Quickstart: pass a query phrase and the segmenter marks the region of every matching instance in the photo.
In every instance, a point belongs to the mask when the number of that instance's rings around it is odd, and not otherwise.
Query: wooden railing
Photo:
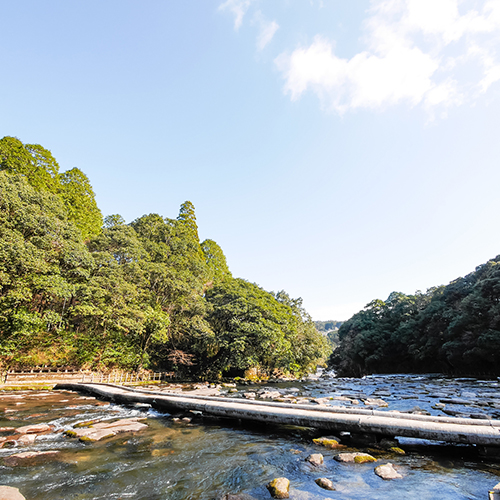
[[[36,367],[29,370],[11,370],[0,372],[0,385],[21,385],[46,383],[73,382],[95,382],[121,384],[145,382],[158,382],[172,380],[176,375],[172,372],[156,372],[152,371],[130,372],[116,370],[109,372],[98,372],[87,370],[62,369],[43,367]]]

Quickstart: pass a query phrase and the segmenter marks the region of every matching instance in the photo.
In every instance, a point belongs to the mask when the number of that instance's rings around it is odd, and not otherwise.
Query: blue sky
[[[188,199],[195,204],[201,239],[212,238],[222,246],[233,274],[257,283],[267,290],[286,290],[294,297],[301,296],[314,319],[347,319],[374,298],[385,299],[393,290],[408,293],[449,282],[500,253],[500,137],[500,0],[356,0],[307,1],[271,0],[128,1],[124,0],[18,0],[0,2],[0,136],[14,135],[26,143],[38,143],[51,150],[63,171],[77,166],[89,176],[103,214],[120,213],[128,222],[148,212],[176,218],[181,203]]]

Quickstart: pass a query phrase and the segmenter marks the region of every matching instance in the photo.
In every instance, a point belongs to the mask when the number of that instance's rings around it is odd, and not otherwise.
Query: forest
[[[375,373],[443,373],[453,375],[500,376],[500,255],[475,268],[474,272],[459,278],[446,285],[428,289],[426,293],[416,292],[413,296],[395,292],[390,294],[386,301],[374,300],[339,328],[339,344],[330,357],[329,364],[340,376],[362,376]]]
[[[120,215],[101,216],[89,178],[77,168],[62,172],[51,152],[40,145],[25,144],[15,137],[4,137],[0,142],[0,370],[38,366],[138,370],[151,368],[172,371],[179,375],[206,379],[246,374],[299,376],[314,370],[326,360],[331,351],[327,339],[317,331],[300,298],[294,300],[284,291],[272,293],[247,280],[233,277],[221,247],[211,239],[200,242],[194,204],[188,201],[181,205],[178,216],[172,219],[155,214],[142,215],[128,225]]]

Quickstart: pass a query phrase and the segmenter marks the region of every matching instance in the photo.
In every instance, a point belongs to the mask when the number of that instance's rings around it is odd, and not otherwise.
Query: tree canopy
[[[300,299],[292,299],[284,292],[270,293],[245,280],[233,278],[222,250],[215,241],[207,239],[200,244],[194,204],[189,201],[182,203],[177,218],[171,219],[155,214],[142,215],[128,225],[118,213],[102,218],[90,181],[77,167],[60,174],[58,164],[50,152],[39,145],[26,145],[16,138],[4,137],[0,142],[0,367],[24,367],[42,364],[57,366],[66,365],[107,369],[115,367],[134,369],[152,367],[198,377],[215,377],[257,368],[261,373],[305,373],[326,359],[329,348],[302,307]]]
[[[386,301],[374,300],[340,327],[339,334],[340,344],[330,358],[330,364],[340,375],[359,376],[371,373],[410,372],[440,372],[456,374],[500,375],[500,365],[497,358],[500,351],[500,255],[477,267],[475,271],[464,277],[456,279],[448,285],[430,288],[426,293],[418,292],[411,296],[393,291]]]

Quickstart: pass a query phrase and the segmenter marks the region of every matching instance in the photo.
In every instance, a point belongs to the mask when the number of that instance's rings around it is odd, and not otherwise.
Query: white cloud
[[[227,0],[219,6],[219,10],[223,11],[228,10],[235,16],[234,29],[237,30],[241,27],[244,15],[245,15],[250,5],[252,0]]]
[[[279,26],[275,21],[269,22],[262,19],[259,22],[260,26],[260,30],[257,39],[257,46],[259,50],[263,50],[267,44],[271,41],[279,27]]]
[[[496,50],[500,45],[500,0],[491,0],[484,2],[481,10],[470,9],[461,13],[459,0],[372,0],[372,5],[364,25],[364,40],[367,49],[349,58],[340,58],[335,53],[335,43],[327,38],[317,36],[309,46],[298,48],[291,53],[283,53],[274,60],[285,79],[284,91],[294,100],[310,89],[319,96],[324,106],[341,113],[356,108],[380,108],[404,102],[412,106],[421,104],[432,114],[435,107],[445,108],[458,105],[484,92],[494,83],[500,80],[500,61]]]

